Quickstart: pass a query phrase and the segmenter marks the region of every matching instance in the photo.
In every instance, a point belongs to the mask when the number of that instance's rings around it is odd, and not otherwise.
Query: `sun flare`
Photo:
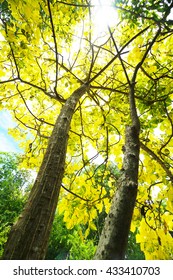
[[[116,10],[113,6],[113,1],[111,0],[93,0],[93,4],[95,5],[94,18],[94,23],[98,33],[106,32],[109,25],[110,27],[116,24],[118,20],[118,15]]]

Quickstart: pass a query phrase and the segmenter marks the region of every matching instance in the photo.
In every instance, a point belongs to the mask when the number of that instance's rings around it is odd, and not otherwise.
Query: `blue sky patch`
[[[15,129],[16,124],[12,119],[11,115],[10,114],[7,110],[4,110],[0,111],[0,151],[3,152],[11,152],[20,153],[21,151],[21,149],[19,147],[17,142],[8,134],[8,130],[9,128],[13,128]]]

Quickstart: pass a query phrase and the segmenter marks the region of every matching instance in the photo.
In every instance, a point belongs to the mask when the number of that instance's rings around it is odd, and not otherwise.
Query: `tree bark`
[[[94,259],[107,260],[107,259],[118,260],[125,258],[125,252],[127,245],[129,231],[135,203],[137,194],[138,178],[139,154],[139,130],[137,126],[132,125],[126,127],[123,167],[121,171],[121,174],[117,185],[117,189],[115,193],[109,213],[105,221],[104,227],[102,231],[97,250]]]
[[[83,84],[79,89],[75,90],[65,103],[58,117],[48,144],[48,147],[33,187],[30,194],[27,204],[17,222],[13,226],[11,230],[4,250],[3,259],[18,259],[22,260],[37,259],[44,259],[46,253],[50,232],[52,225],[57,204],[63,176],[69,131],[72,117],[79,99],[86,93],[88,86]]]

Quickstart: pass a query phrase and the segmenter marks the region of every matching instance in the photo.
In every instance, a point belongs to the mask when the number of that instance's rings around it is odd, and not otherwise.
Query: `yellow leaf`
[[[94,230],[98,230],[97,229],[96,225],[92,222],[90,222],[89,225],[90,229]]]
[[[87,238],[90,232],[90,229],[89,226],[85,232],[85,240]]]
[[[90,218],[91,220],[97,217],[97,212],[95,208],[92,208],[90,212]]]
[[[67,220],[66,225],[67,229],[72,229],[74,227],[74,223],[72,219],[68,219],[68,222]]]
[[[0,77],[4,77],[5,76],[5,72],[2,70],[0,70]]]
[[[108,198],[105,198],[104,201],[105,208],[106,214],[108,214],[110,209],[110,202]]]
[[[135,224],[132,222],[131,224],[130,231],[134,233],[136,229],[136,224]]]
[[[103,209],[103,202],[102,201],[98,203],[97,202],[96,208],[98,209],[99,213],[101,213]]]
[[[143,236],[140,234],[136,234],[136,241],[137,243],[141,243],[143,240]]]

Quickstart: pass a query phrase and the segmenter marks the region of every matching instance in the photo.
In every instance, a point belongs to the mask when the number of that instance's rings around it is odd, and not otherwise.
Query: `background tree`
[[[140,44],[135,46],[138,53],[136,59],[129,57],[130,66],[126,64],[127,62],[119,56],[120,62],[128,82],[130,89],[129,96],[129,100],[131,112],[131,116],[133,127],[135,123],[134,114],[136,108],[141,115],[146,113],[145,109],[149,111],[153,115],[151,107],[148,104],[144,110],[146,100],[145,97],[151,98],[152,94],[152,89],[156,87],[158,80],[160,86],[162,81],[163,83],[168,79],[172,80],[172,77],[166,74],[164,70],[164,66],[153,52],[153,47],[156,42],[160,42],[165,39],[165,35],[169,40],[173,30],[169,28],[170,21],[167,18],[173,6],[171,3],[165,3],[152,1],[146,4],[146,2],[132,1],[132,5],[129,9],[128,2],[122,2],[122,6],[118,7],[123,13],[122,17],[128,19],[135,26],[145,26],[144,19],[147,19],[150,24],[154,26],[154,34],[150,31],[148,39],[145,44]],[[112,203],[112,207],[105,223],[105,227],[102,234],[96,255],[96,258],[109,258],[112,252],[117,252],[118,250],[116,246],[120,246],[119,251],[121,252],[122,245],[120,242],[116,244],[117,236],[116,232],[117,228],[117,221],[122,228],[119,232],[119,235],[125,229],[124,220],[126,219],[118,220],[119,215],[118,211],[122,211],[123,206],[117,207],[117,201],[123,202],[122,190],[116,192],[115,198]],[[164,221],[164,217],[166,211],[162,211],[159,205],[158,214],[154,213],[153,224],[147,224],[146,214],[142,212],[145,217],[145,221],[140,222],[145,224],[145,230],[147,225],[149,231],[155,231],[155,246],[149,249],[149,255],[157,258],[159,254],[163,259],[165,247],[161,240],[161,236],[171,242],[171,248],[167,252],[166,258],[172,258],[172,242],[171,237],[165,230]],[[167,111],[165,98],[170,106],[173,101],[161,93],[161,97],[158,92],[154,97],[152,104],[159,102],[159,106],[162,111],[162,117],[156,121],[157,125],[163,122],[164,116],[168,118],[171,131],[169,137],[160,144],[160,152],[171,142],[172,136],[172,120],[169,113],[173,110]],[[126,142],[125,147],[124,165],[123,169],[127,170],[126,180],[129,176],[128,164],[133,165],[133,161],[137,158],[135,143],[135,140],[132,144],[133,148],[135,147],[135,151],[131,150],[128,150],[131,144]],[[170,163],[164,162],[152,151],[141,142],[139,145],[163,167],[169,177],[168,181],[172,182],[172,174],[170,170],[171,166]],[[146,71],[148,65],[148,58],[153,58],[155,68],[154,77]],[[147,203],[150,210],[150,216],[147,217],[150,221],[153,209],[151,205],[152,203],[150,190],[149,192]],[[149,91],[143,95],[144,90],[144,86],[139,83],[143,80],[146,82],[146,77],[148,80]],[[135,99],[137,100],[140,93],[142,98],[142,109],[140,105],[134,104]],[[124,188],[125,192],[126,203],[130,203],[129,196]],[[163,176],[158,184],[157,182],[158,175],[155,183],[150,185],[151,186],[163,183]],[[123,212],[129,214],[129,208],[124,207],[125,211]],[[136,124],[138,120],[142,124],[142,118],[136,118]],[[167,182],[169,191],[172,191],[171,185]],[[172,210],[168,209],[171,215],[169,217],[172,221]],[[146,238],[146,234],[144,234],[144,238],[140,238],[140,242]],[[116,50],[117,48],[114,38],[112,37]],[[170,73],[171,69],[167,67],[167,71]],[[136,182],[140,179],[138,177],[137,181],[132,179],[132,182]],[[171,157],[168,157],[168,161],[171,162]],[[145,241],[142,246],[143,250],[145,246]],[[127,181],[124,186],[129,186]],[[167,95],[171,96],[171,90]],[[132,155],[134,157],[131,163],[130,158],[132,159]],[[131,157],[126,161],[127,156]],[[128,141],[128,137],[126,135],[126,141]],[[162,206],[162,201],[158,203]],[[121,236],[118,241],[122,241]],[[168,58],[167,65],[169,64],[169,59]],[[149,133],[151,133],[151,124]],[[157,148],[159,147],[159,143],[157,143]],[[122,258],[119,253],[119,258]],[[133,95],[133,102],[131,96]],[[150,247],[148,243],[146,246]]]
[[[144,8],[144,1],[132,1],[131,5],[125,1],[117,2],[116,7],[119,12],[119,22],[110,27],[99,36],[94,25],[95,7],[87,1],[39,1],[15,4],[14,1],[3,1],[3,7],[1,11],[2,34],[1,45],[1,54],[2,78],[0,82],[3,95],[0,106],[11,110],[20,124],[12,134],[19,139],[26,151],[22,165],[40,167],[38,175],[23,214],[11,231],[4,255],[5,259],[41,259],[45,257],[48,240],[61,187],[59,211],[64,213],[64,220],[71,229],[77,224],[82,223],[88,226],[84,235],[86,238],[91,230],[98,229],[93,220],[105,209],[108,214],[95,258],[104,259],[124,258],[132,215],[136,203],[131,230],[134,231],[139,228],[136,238],[145,254],[146,258],[170,258],[172,254],[172,240],[169,232],[172,228],[172,160],[171,156],[172,146],[172,78],[171,65],[172,42],[170,22],[167,18],[173,5],[168,2],[165,7],[162,2],[148,1]],[[102,180],[109,176],[109,183],[115,186],[111,194],[101,184],[95,183],[94,172],[87,168],[96,158],[107,167],[114,160],[122,171],[119,179],[112,180],[110,171],[106,168],[101,171]],[[140,211],[146,205],[153,214],[142,218]],[[143,242],[154,231],[152,244]],[[10,17],[2,10],[9,8]],[[139,159],[139,145],[143,150]],[[168,241],[170,245],[168,250],[164,250]],[[156,196],[156,186],[160,189]],[[79,197],[74,200],[74,194]],[[124,157],[122,165],[123,151]]]
[[[2,256],[3,248],[6,241],[8,233],[12,225],[16,220],[20,213],[26,201],[29,186],[31,183],[29,179],[29,171],[23,170],[18,169],[18,166],[20,159],[18,156],[11,154],[1,152],[0,155],[0,256]]]

